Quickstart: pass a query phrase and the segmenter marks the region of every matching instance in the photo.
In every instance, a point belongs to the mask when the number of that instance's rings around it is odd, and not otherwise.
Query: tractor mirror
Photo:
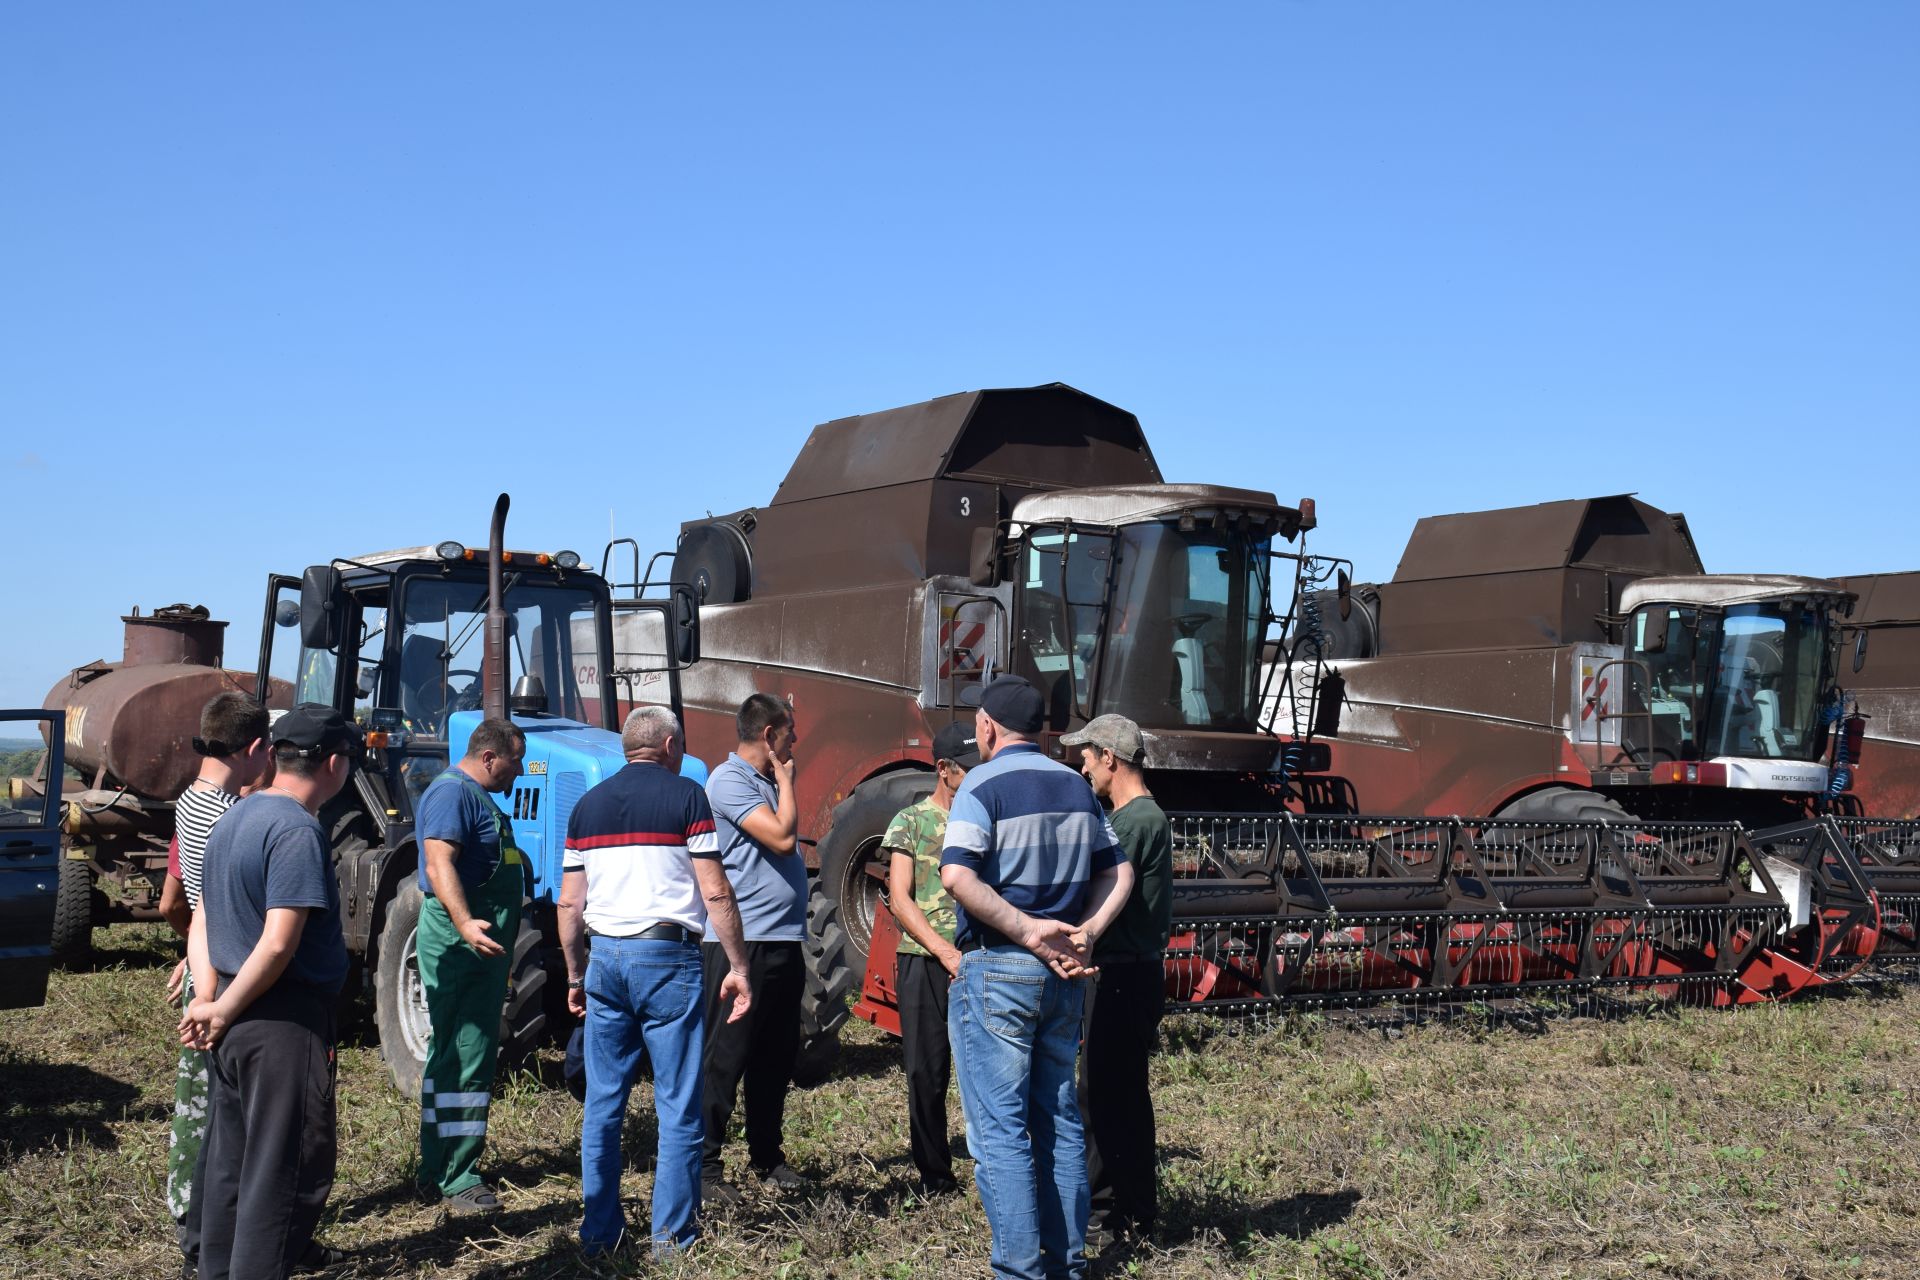
[[[1344,621],[1350,619],[1352,610],[1351,581],[1349,573],[1344,569],[1338,569],[1337,574],[1337,596],[1339,617]]]
[[[1648,631],[1639,647],[1643,653],[1654,654],[1663,653],[1667,646],[1667,631],[1663,628],[1655,628]]]
[[[1867,653],[1869,632],[1863,628],[1858,631],[1852,661],[1852,669],[1854,673],[1859,673],[1863,669]]]
[[[672,607],[669,619],[673,659],[676,666],[690,666],[700,660],[700,627],[698,589],[691,584],[676,584],[672,590]]]
[[[997,586],[999,581],[998,564],[1000,549],[996,528],[982,527],[972,531],[969,562],[969,580],[972,585],[982,587]]]
[[[346,613],[346,599],[339,572],[330,565],[310,566],[303,574],[299,612],[302,646],[307,649],[333,651],[339,648],[343,639]]]
[[[281,598],[276,602],[274,616],[275,626],[281,628],[292,628],[299,624],[301,613],[300,603],[290,598]]]

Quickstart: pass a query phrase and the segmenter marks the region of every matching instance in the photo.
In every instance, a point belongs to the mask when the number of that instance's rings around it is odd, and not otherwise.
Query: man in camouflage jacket
[[[957,924],[953,901],[942,885],[940,871],[948,811],[967,770],[981,762],[970,724],[956,723],[941,729],[933,741],[937,782],[932,795],[895,815],[882,840],[890,854],[889,875],[890,902],[902,932],[896,962],[896,985],[908,1087],[911,1154],[920,1176],[922,1194],[929,1197],[957,1191],[948,1133],[946,1103],[953,1064],[947,1032],[949,983],[959,968],[960,954],[953,943]]]

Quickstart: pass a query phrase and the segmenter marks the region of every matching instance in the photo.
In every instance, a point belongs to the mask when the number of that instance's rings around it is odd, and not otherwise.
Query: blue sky
[[[229,657],[250,666],[265,574],[344,554],[453,537],[479,542],[493,493],[512,491],[514,544],[599,552],[609,528],[664,548],[683,518],[766,502],[813,423],[977,387],[1065,381],[1139,413],[1169,478],[1244,484],[1319,500],[1317,546],[1387,578],[1418,515],[1631,490],[1690,517],[1710,568],[1831,573],[1920,568],[1906,500],[1920,455],[1920,8],[1904,4],[1352,3],[1239,5],[9,5],[0,20],[0,467],[11,553],[0,565],[0,705],[36,705],[71,665],[119,653],[119,613],[186,599],[235,622]]]

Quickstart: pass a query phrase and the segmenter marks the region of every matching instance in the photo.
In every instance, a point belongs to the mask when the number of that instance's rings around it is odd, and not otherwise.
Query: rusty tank
[[[202,709],[213,696],[230,691],[253,693],[254,674],[227,670],[222,665],[226,622],[211,619],[204,607],[175,604],[144,615],[136,608],[124,618],[124,648],[120,662],[95,661],[73,669],[52,688],[42,705],[66,711],[67,762],[85,778],[90,789],[130,793],[141,798],[170,801],[194,778],[199,762],[191,747]]]
[[[119,661],[96,660],[73,669],[50,690],[42,705],[66,712],[65,759],[83,781],[63,787],[66,854],[62,861],[54,943],[55,957],[68,964],[84,962],[91,946],[91,927],[117,921],[155,918],[174,823],[173,800],[196,775],[200,760],[191,747],[204,705],[221,692],[255,693],[255,674],[223,667],[225,622],[211,619],[205,607],[174,604],[143,614],[136,608],[124,617],[123,653]],[[269,701],[275,708],[289,706],[291,687],[275,680]],[[57,785],[50,780],[35,780],[36,788]]]

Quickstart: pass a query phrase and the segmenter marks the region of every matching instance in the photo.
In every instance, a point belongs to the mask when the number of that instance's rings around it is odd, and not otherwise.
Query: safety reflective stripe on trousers
[[[423,1080],[423,1099],[428,1105],[423,1106],[421,1117],[423,1127],[431,1124],[439,1137],[484,1136],[488,1129],[485,1115],[490,1103],[490,1095],[485,1092],[435,1092],[431,1077]],[[439,1113],[451,1110],[480,1111],[481,1119],[439,1120]]]

